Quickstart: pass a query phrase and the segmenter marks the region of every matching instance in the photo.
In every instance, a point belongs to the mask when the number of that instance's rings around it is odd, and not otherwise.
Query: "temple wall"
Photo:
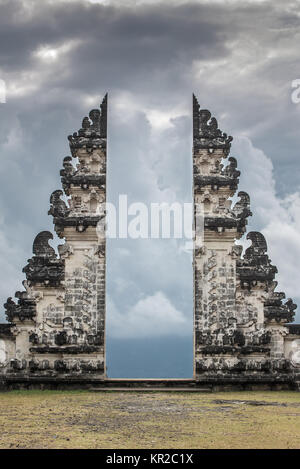
[[[6,337],[2,337],[1,339],[0,337],[0,373],[1,375],[1,370],[5,369],[9,366],[10,360],[14,359],[16,355],[16,342],[14,337],[10,339]]]

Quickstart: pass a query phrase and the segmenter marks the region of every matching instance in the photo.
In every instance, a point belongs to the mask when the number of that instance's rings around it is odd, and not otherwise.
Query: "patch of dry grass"
[[[185,449],[194,448],[300,448],[300,392],[256,392],[210,393],[122,392],[14,391],[0,394],[0,448],[105,448],[109,449],[134,448],[154,448],[158,449],[175,448]],[[264,405],[252,405],[260,402]]]

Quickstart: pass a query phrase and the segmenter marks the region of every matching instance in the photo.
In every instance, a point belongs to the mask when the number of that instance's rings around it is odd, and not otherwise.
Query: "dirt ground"
[[[142,448],[156,449],[177,448],[181,449],[198,448],[300,448],[300,392],[246,392],[224,393],[113,392],[63,391],[14,391],[0,394],[0,448],[78,448],[135,449]]]

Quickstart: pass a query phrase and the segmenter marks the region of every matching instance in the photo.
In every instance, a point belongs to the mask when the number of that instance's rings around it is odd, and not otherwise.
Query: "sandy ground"
[[[211,393],[122,392],[14,391],[0,394],[0,448],[83,448],[132,449],[144,448],[155,449],[178,448],[182,449],[195,448],[300,448],[300,392],[257,392]]]

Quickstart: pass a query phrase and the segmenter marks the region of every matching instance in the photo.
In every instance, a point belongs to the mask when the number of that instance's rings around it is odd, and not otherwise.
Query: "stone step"
[[[170,386],[162,387],[147,386],[143,387],[120,387],[114,386],[116,387],[94,387],[89,389],[90,392],[169,392],[200,392],[211,393],[213,389],[206,387],[207,388],[201,387],[168,387]]]
[[[132,391],[136,392],[140,391],[145,392],[170,392],[174,391],[181,392],[211,392],[212,387],[206,384],[195,383],[197,382],[193,379],[162,379],[158,378],[148,379],[116,379],[109,378],[101,382],[91,384],[90,391]]]

